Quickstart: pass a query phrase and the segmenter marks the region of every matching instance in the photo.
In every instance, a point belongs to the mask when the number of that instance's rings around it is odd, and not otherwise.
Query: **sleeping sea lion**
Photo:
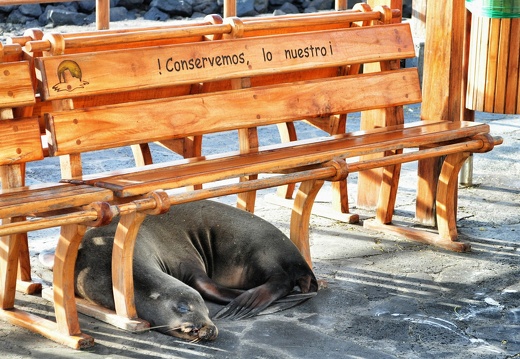
[[[208,310],[202,298],[217,303],[227,305],[213,317],[239,319],[257,315],[268,307],[271,312],[291,307],[315,295],[318,287],[315,276],[301,254],[287,236],[270,223],[248,212],[217,202],[207,200],[172,206],[167,214],[147,217],[139,230],[135,245],[133,266],[136,307],[139,317],[148,321],[162,332],[189,339],[214,339],[218,331],[208,316]],[[88,230],[80,248],[76,264],[76,291],[79,296],[108,308],[114,309],[111,281],[111,250],[117,222],[106,226]]]

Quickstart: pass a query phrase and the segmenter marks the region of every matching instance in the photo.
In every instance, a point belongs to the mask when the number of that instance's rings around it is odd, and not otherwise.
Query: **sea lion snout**
[[[217,338],[218,334],[218,328],[214,325],[206,325],[199,329],[198,336],[201,340],[214,340]]]
[[[216,326],[210,321],[203,324],[196,324],[189,322],[183,323],[182,325],[172,328],[168,331],[170,335],[181,338],[191,340],[205,340],[207,341],[216,339],[218,335],[218,330]]]

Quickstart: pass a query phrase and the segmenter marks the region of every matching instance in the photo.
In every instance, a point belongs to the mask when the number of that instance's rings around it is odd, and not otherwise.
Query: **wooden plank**
[[[478,39],[479,48],[477,53],[477,57],[478,61],[476,68],[476,85],[477,89],[476,98],[476,109],[481,111],[484,109],[484,105],[486,82],[487,77],[486,72],[488,59],[489,39],[489,31],[491,19],[489,18],[478,17],[479,25],[479,41]]]
[[[462,97],[463,57],[465,29],[465,0],[449,0],[447,1],[427,1],[427,12],[424,68],[423,81],[423,100],[421,108],[421,118],[428,120],[442,120],[457,121],[461,119],[463,104]],[[420,223],[431,225],[435,223],[434,207],[436,188],[436,182],[440,170],[438,158],[419,162],[418,175],[419,179],[416,212],[416,218]]]
[[[505,109],[505,104],[506,90],[508,62],[509,55],[510,37],[511,19],[501,19],[499,45],[498,53],[497,74],[495,92],[494,110],[498,113],[504,113]]]
[[[39,121],[36,117],[31,119],[15,120],[6,120],[0,121],[0,138],[2,138],[0,146],[0,165],[6,165],[29,162],[43,159],[43,151],[41,142]]]
[[[86,334],[70,335],[60,332],[57,328],[56,324],[48,320],[27,312],[15,309],[11,310],[0,310],[0,318],[14,325],[25,328],[41,335],[56,342],[75,349],[85,349],[94,346],[94,339]]]
[[[110,8],[111,4],[110,0],[96,0],[96,26],[97,30],[104,30],[109,28],[110,18]]]
[[[29,63],[24,61],[16,62],[0,63],[0,108],[16,107],[33,105],[35,103],[35,99],[29,67]]]
[[[475,73],[477,68],[477,50],[479,43],[476,38],[478,35],[478,21],[476,17],[471,17],[470,32],[472,39],[469,43],[468,68],[468,74],[466,94],[466,104],[467,108],[471,109],[475,109],[476,104],[475,97],[475,93],[477,92],[476,85]]]
[[[484,112],[494,112],[495,95],[497,71],[498,55],[500,32],[500,19],[493,18],[491,19],[488,52],[487,56],[488,58],[486,72],[485,91]]]
[[[102,190],[88,186],[78,186],[66,184],[37,187],[36,191],[31,191],[31,187],[25,187],[2,191],[2,205],[0,208],[0,218],[4,218],[42,212],[52,211],[84,205],[99,201],[109,201],[113,199],[112,192]]]
[[[505,98],[505,113],[510,114],[518,113],[516,111],[517,94],[519,85],[518,83],[519,67],[520,41],[517,40],[520,38],[520,19],[516,18],[511,20],[510,44],[509,49],[509,56],[507,70],[507,78]]]
[[[48,100],[110,92],[140,90],[146,88],[176,84],[205,82],[238,77],[248,77],[257,75],[345,65],[351,63],[359,63],[392,59],[400,59],[415,56],[409,25],[405,24],[396,24],[390,29],[386,27],[354,28],[321,32],[205,42],[90,54],[79,54],[49,57],[37,59],[37,66],[42,72],[43,86],[43,97]]]
[[[76,304],[78,312],[109,324],[126,331],[141,333],[150,329],[150,324],[142,319],[128,319],[116,314],[114,311],[108,309],[89,302],[84,299],[76,297]],[[54,294],[52,288],[47,288],[42,291],[42,298],[52,302],[54,301]]]
[[[152,166],[145,171],[130,169],[115,172],[112,176],[108,176],[103,179],[96,176],[84,176],[83,181],[116,191],[118,196],[132,196],[145,193],[158,188],[165,189],[177,188],[198,183],[206,183],[249,174],[280,171],[323,163],[333,158],[349,158],[367,154],[407,148],[414,148],[438,142],[450,141],[471,136],[489,131],[489,126],[472,122],[448,123],[415,123],[411,126],[396,126],[393,130],[377,131],[367,136],[362,132],[355,134],[336,135],[312,141],[296,141],[283,145],[283,148],[272,151],[270,146],[260,147],[259,151],[247,154],[206,156],[205,161],[191,162],[184,160],[184,162],[165,163]]]
[[[161,100],[134,103],[90,109],[70,111],[63,113],[50,113],[48,121],[48,130],[52,135],[49,141],[49,149],[52,155],[60,155],[165,139],[264,125],[320,116],[416,103],[422,100],[417,71],[413,69],[404,69],[380,74],[367,74],[340,78],[311,81],[197,95]],[[221,121],[224,115],[227,121]],[[244,107],[249,110],[244,114]],[[348,92],[351,96],[343,96]]]

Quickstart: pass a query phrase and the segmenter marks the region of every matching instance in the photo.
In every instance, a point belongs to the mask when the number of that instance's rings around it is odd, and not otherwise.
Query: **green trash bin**
[[[466,3],[467,8],[474,14],[472,15],[482,16],[492,18],[516,18],[520,17],[520,0],[467,0]]]
[[[466,107],[473,110],[496,113],[511,114],[520,114],[520,75],[519,71],[520,57],[520,0],[467,0],[466,5],[472,14],[467,86]]]

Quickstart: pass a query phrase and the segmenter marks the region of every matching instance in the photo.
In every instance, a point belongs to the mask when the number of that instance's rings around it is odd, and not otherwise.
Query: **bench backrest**
[[[320,78],[320,69],[333,68],[336,72],[348,65],[399,60],[416,56],[408,24],[397,24],[235,39],[111,51],[104,51],[38,58],[37,66],[41,74],[41,95],[44,100],[61,103],[73,100],[64,111],[51,111],[46,117],[51,155],[62,155],[222,131],[260,126],[296,120],[416,103],[422,100],[416,68],[369,74]],[[179,87],[210,83],[217,80],[232,80],[232,90],[189,94],[175,90]],[[289,82],[284,83],[285,74],[316,71],[318,78],[297,82],[292,75]],[[276,84],[253,87],[254,79],[266,76],[277,76]],[[134,101],[132,95],[148,92],[156,99]],[[97,96],[105,98],[101,106],[96,106]],[[78,108],[77,103],[88,103],[88,107]],[[106,104],[106,96],[110,97],[110,104]]]
[[[18,109],[27,106],[32,106],[36,103],[28,62],[20,61],[22,62],[14,62],[0,63],[0,139],[0,165],[6,165],[19,164],[31,161],[39,160],[43,158],[43,152],[40,135],[38,118],[17,118],[16,113]]]

